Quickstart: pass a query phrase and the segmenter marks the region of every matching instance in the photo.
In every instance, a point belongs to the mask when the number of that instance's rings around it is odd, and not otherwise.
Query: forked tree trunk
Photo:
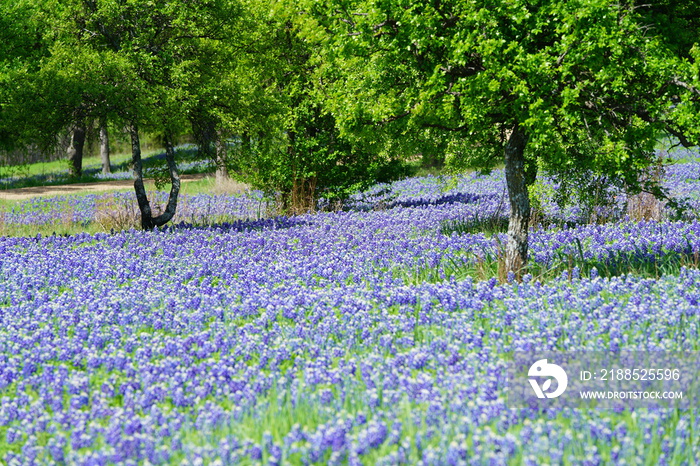
[[[69,175],[78,177],[82,175],[82,163],[85,139],[86,139],[86,127],[83,119],[79,119],[72,128],[71,137],[71,142],[67,152],[69,164]]]
[[[517,280],[521,277],[527,263],[528,253],[528,229],[530,217],[530,205],[526,180],[524,149],[528,140],[522,127],[516,125],[508,140],[505,150],[505,172],[510,205],[511,210],[508,227],[508,238],[506,246],[506,271],[515,273]]]
[[[169,196],[167,205],[163,213],[157,217],[153,217],[151,207],[145,189],[143,179],[143,170],[141,157],[140,142],[136,124],[132,124],[129,129],[131,138],[132,148],[132,160],[134,179],[134,187],[141,215],[141,225],[144,230],[150,230],[156,227],[161,226],[171,220],[176,211],[178,198],[180,187],[180,180],[175,161],[175,154],[174,147],[171,136],[166,133],[165,139],[166,159],[171,180],[171,190]]]
[[[101,120],[100,123],[99,139],[100,141],[100,153],[102,165],[102,173],[107,174],[111,173],[110,157],[109,144],[109,136],[108,131],[107,124],[105,120]]]
[[[227,165],[227,150],[225,138],[221,131],[216,131],[215,150],[215,158],[216,170],[215,179],[216,185],[221,185],[229,180]]]

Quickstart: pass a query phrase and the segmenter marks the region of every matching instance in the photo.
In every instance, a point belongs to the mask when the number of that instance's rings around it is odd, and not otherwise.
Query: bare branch
[[[449,65],[445,67],[441,67],[440,70],[444,73],[449,76],[460,78],[470,77],[475,75],[485,70],[483,66],[482,60],[480,56],[473,56],[471,62],[464,65],[454,66],[456,65]]]
[[[392,19],[388,19],[378,24],[373,26],[372,28],[375,32],[382,28],[386,26],[390,26],[395,30],[397,26],[397,22]]]
[[[677,138],[682,146],[686,148],[690,148],[699,145],[690,141],[683,132],[674,127],[670,124],[666,124],[666,129],[670,134]]]
[[[412,110],[412,109],[397,115],[395,115],[380,121],[376,123],[380,126],[381,126],[385,125],[394,121],[396,121],[410,115]]]
[[[675,77],[671,79],[670,83],[683,88],[698,96],[700,96],[700,89],[697,88],[678,79],[678,77]]]

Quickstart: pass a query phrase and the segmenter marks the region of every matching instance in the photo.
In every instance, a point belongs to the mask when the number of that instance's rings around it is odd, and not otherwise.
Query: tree
[[[244,181],[271,194],[277,195],[283,212],[295,214],[315,209],[319,197],[323,197],[336,205],[352,191],[369,185],[393,167],[391,157],[374,152],[350,141],[339,133],[334,115],[322,105],[323,99],[315,79],[315,71],[318,67],[313,51],[315,44],[301,37],[292,19],[296,14],[295,9],[279,8],[281,3],[262,0],[257,10],[263,12],[257,21],[260,39],[255,53],[238,66],[245,68],[238,73],[239,86],[250,91],[246,98],[249,117],[241,121],[240,143],[235,146],[235,155],[229,165]],[[273,14],[268,13],[271,4],[278,7]]]
[[[43,6],[45,28],[53,32],[50,58],[43,63],[41,70],[46,81],[54,87],[60,79],[70,91],[53,94],[46,107],[62,108],[64,112],[46,112],[67,115],[60,123],[79,122],[89,118],[114,121],[127,127],[131,140],[135,192],[141,214],[142,228],[149,229],[163,225],[172,219],[176,211],[180,182],[175,157],[175,140],[184,130],[191,102],[203,100],[198,93],[200,77],[190,70],[204,70],[206,63],[212,63],[208,54],[218,50],[214,43],[237,40],[238,36],[232,33],[243,10],[239,3],[231,0],[196,0],[189,2],[138,0],[126,2],[114,0],[68,0],[48,2]],[[154,215],[144,185],[141,155],[140,132],[145,129],[160,134],[164,146],[171,188],[167,204],[162,214]]]
[[[89,120],[107,108],[95,100],[101,95],[115,96],[115,76],[104,56],[87,47],[81,47],[83,30],[79,27],[69,28],[71,22],[66,15],[71,5],[54,2],[48,2],[39,5],[21,0],[14,0],[1,5],[9,10],[0,16],[12,23],[12,29],[6,29],[10,41],[16,41],[5,63],[15,64],[4,68],[4,76],[9,85],[3,87],[0,108],[0,130],[11,134],[11,146],[22,148],[32,144],[43,151],[56,149],[62,139],[59,135],[69,131],[70,143],[67,151],[70,175],[80,176],[82,169],[82,158]]]
[[[452,165],[488,169],[503,161],[510,203],[506,267],[520,276],[527,264],[529,209],[528,186],[534,182],[539,167],[558,175],[586,169],[619,179],[632,190],[651,189],[658,193],[658,187],[640,185],[641,175],[652,162],[655,141],[673,119],[671,103],[680,90],[673,77],[687,72],[665,36],[650,26],[648,8],[631,1],[584,0],[572,1],[535,0],[401,2],[331,0],[306,3],[302,23],[307,38],[318,42],[323,64],[317,78],[325,83],[326,104],[342,126],[343,134],[374,143],[425,134],[448,141]]]

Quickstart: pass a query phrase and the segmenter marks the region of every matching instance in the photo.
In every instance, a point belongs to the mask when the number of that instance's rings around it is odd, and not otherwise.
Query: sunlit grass
[[[130,227],[139,228],[137,219],[124,220],[125,212],[136,206],[136,198],[134,193],[130,203],[131,207],[127,206],[124,200],[115,201],[110,205],[110,195],[118,193],[133,193],[133,188],[124,188],[108,190],[92,190],[87,189],[81,193],[68,195],[62,194],[50,196],[41,196],[41,202],[48,206],[55,207],[57,203],[62,206],[61,217],[55,219],[52,224],[40,225],[0,224],[0,235],[9,236],[35,236],[39,234],[43,236],[58,235],[73,235],[81,233],[93,234],[103,232],[117,231]],[[223,185],[217,185],[215,178],[211,176],[206,176],[200,179],[182,182],[180,192],[180,205],[185,202],[184,197],[207,193],[236,195],[246,191],[248,186],[231,180]],[[101,203],[105,212],[110,212],[111,218],[103,218],[88,222],[76,222],[72,221],[73,208],[69,205],[69,199],[91,196],[98,193],[102,199]],[[191,223],[208,225],[212,224],[237,220],[237,218],[225,216],[180,219]],[[0,199],[0,212],[9,212],[22,206],[28,199]],[[145,186],[149,195],[153,195],[157,189],[154,181],[146,181]],[[169,194],[171,186],[167,184],[159,190]]]
[[[101,173],[101,160],[97,157],[92,156],[83,158],[83,174],[79,177],[73,177],[68,175],[68,164],[66,160],[62,160],[13,166],[0,167],[0,189],[12,189],[26,187],[49,186],[96,182],[117,178],[102,178]],[[182,146],[176,149],[176,157],[181,173],[200,173],[208,168],[206,162],[198,159],[196,147]],[[156,177],[168,172],[163,161],[163,150],[143,151],[142,158],[145,178]],[[117,175],[119,179],[129,179],[131,170],[131,153],[119,153],[110,157],[111,173]],[[194,164],[190,162],[205,162],[198,164]]]

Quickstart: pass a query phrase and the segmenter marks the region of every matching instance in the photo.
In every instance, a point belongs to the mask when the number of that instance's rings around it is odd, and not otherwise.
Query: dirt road
[[[92,192],[100,192],[114,190],[129,189],[133,189],[133,180],[116,180],[91,183],[80,183],[64,185],[48,186],[32,187],[4,190],[0,190],[0,200],[20,200],[42,196],[53,196],[74,194]],[[206,174],[194,174],[192,175],[181,175],[181,180],[184,182],[200,180],[206,177]]]

